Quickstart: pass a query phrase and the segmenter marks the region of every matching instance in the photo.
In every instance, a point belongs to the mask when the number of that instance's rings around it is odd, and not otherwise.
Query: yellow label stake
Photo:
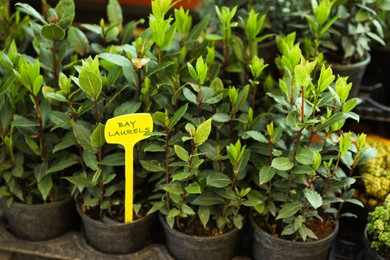
[[[151,115],[147,113],[139,113],[135,114],[132,114],[115,117],[108,120],[105,127],[105,138],[108,143],[114,143],[123,145],[125,149],[125,222],[128,223],[133,221],[133,149],[135,144],[139,141],[149,137],[145,133],[153,131],[153,121]]]

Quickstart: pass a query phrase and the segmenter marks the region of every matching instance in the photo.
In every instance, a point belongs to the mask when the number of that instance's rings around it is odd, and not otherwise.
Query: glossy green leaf
[[[89,44],[90,46],[89,41],[85,34],[79,29],[75,27],[71,26],[68,31],[67,35],[67,39],[72,48],[80,55],[84,55],[90,52]]]
[[[176,182],[172,182],[163,186],[164,190],[168,192],[169,193],[176,195],[182,195],[184,192],[183,188],[181,184],[182,183]]]
[[[49,40],[53,41],[58,40],[62,40],[65,36],[65,32],[61,27],[56,24],[51,23],[43,26],[41,32],[43,37]]]
[[[44,201],[46,201],[51,190],[53,186],[53,184],[52,177],[49,175],[45,175],[38,183],[38,189],[40,192]]]
[[[201,188],[199,184],[197,183],[192,183],[188,185],[185,189],[189,194],[200,194],[201,192]]]
[[[91,142],[93,146],[99,147],[104,145],[106,141],[105,140],[104,133],[105,125],[104,125],[100,123],[98,125],[92,133],[90,139],[91,137]]]
[[[187,110],[188,106],[188,104],[186,104],[184,105],[178,109],[170,119],[169,121],[168,128],[171,129],[178,123],[183,116]]]
[[[182,146],[178,145],[174,145],[174,150],[176,154],[182,161],[187,162],[189,161],[189,157],[190,158],[188,153]]]
[[[259,177],[260,185],[261,185],[268,182],[275,176],[276,172],[276,170],[270,166],[264,166],[260,169],[259,173]]]
[[[219,196],[215,193],[211,192],[204,192],[194,199],[193,204],[201,206],[208,206],[219,205],[223,205],[224,201],[224,199]]]
[[[123,56],[117,54],[107,53],[100,53],[99,56],[100,59],[106,60],[116,65],[123,67],[132,67],[132,65],[131,61],[127,58]]]
[[[61,171],[79,163],[78,158],[79,157],[75,156],[70,155],[70,156],[61,160],[60,160],[55,164],[51,165],[51,166],[46,172],[46,174],[49,174]]]
[[[110,154],[104,157],[101,164],[103,165],[110,166],[124,166],[125,164],[125,153],[121,152],[117,152],[117,153]]]
[[[107,16],[110,24],[115,25],[122,25],[123,21],[122,9],[121,6],[117,0],[109,0],[109,2],[107,6]]]
[[[211,130],[211,125],[212,119],[210,118],[198,126],[198,127],[195,132],[194,139],[195,145],[198,146],[204,143],[208,138],[210,134]]]
[[[89,130],[84,126],[79,123],[73,121],[71,122],[72,126],[73,132],[76,138],[78,144],[86,150],[92,153],[96,153],[97,152],[97,148],[91,144],[91,134]]]
[[[289,158],[285,157],[277,157],[272,160],[271,166],[275,169],[281,171],[287,171],[293,168],[294,165]]]
[[[220,172],[212,172],[212,173],[208,175],[206,180],[206,184],[213,187],[220,188],[227,187],[225,186],[231,185],[231,181],[232,182],[228,176]]]
[[[304,194],[306,198],[312,206],[312,207],[316,209],[322,206],[322,198],[320,194],[314,190],[310,189],[305,189],[304,192]]]
[[[296,202],[288,203],[284,204],[279,212],[279,213],[276,218],[277,220],[280,219],[284,219],[292,216],[299,211],[302,207],[301,203],[297,201]]]
[[[207,224],[210,218],[210,208],[205,206],[199,206],[198,213],[198,215],[204,227],[206,227]]]

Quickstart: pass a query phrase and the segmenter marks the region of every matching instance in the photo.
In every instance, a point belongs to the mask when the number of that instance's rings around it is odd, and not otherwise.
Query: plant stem
[[[56,41],[54,38],[52,48],[51,48],[53,63],[53,77],[54,85],[55,89],[58,89],[59,85],[58,80],[59,80],[58,71],[58,65],[56,49]]]
[[[170,132],[168,126],[165,126],[166,134],[165,151],[165,170],[166,180],[166,184],[169,184],[170,182],[169,169],[169,148]],[[170,209],[169,194],[170,193],[166,192],[166,205],[168,210]]]
[[[48,161],[47,154],[46,145],[44,135],[44,130],[42,118],[38,101],[37,96],[36,96],[32,94],[31,95],[33,98],[34,106],[38,123],[39,125],[39,139],[40,143],[41,159],[43,162],[47,162]]]

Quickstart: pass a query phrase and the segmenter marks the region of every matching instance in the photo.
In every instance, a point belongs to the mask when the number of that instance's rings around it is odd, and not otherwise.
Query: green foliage
[[[367,1],[355,0],[353,1],[339,1],[335,3],[332,11],[330,12],[338,16],[338,18],[331,27],[335,32],[324,37],[324,45],[329,55],[327,59],[331,59],[343,64],[346,64],[360,61],[366,58],[367,53],[370,49],[370,46],[374,43],[385,45],[384,39],[383,28],[379,14],[381,6],[377,1]],[[330,54],[335,51],[336,51],[336,54]]]
[[[367,231],[370,242],[372,248],[385,258],[390,255],[390,197],[388,194],[382,206],[377,206],[373,211],[369,213],[367,227]]]
[[[263,208],[254,207],[267,223],[276,223],[282,231],[278,235],[283,238],[303,241],[308,240],[315,240],[319,238],[309,227],[309,223],[315,219],[339,218],[341,206],[345,203],[362,204],[352,198],[353,190],[351,185],[356,181],[352,173],[366,155],[370,158],[374,156],[364,145],[365,135],[357,135],[351,132],[346,133],[338,132],[348,117],[353,119],[357,117],[350,109],[344,110],[350,88],[347,84],[345,79],[340,77],[336,80],[330,68],[323,65],[318,75],[316,70],[317,60],[309,61],[303,57],[299,44],[294,44],[295,34],[290,34],[283,38],[278,38],[278,46],[281,53],[277,60],[277,64],[282,71],[284,76],[279,79],[279,90],[267,93],[272,99],[272,116],[268,117],[269,122],[266,128],[256,135],[248,135],[262,145],[267,145],[268,153],[261,153],[256,150],[257,146],[249,147],[251,153],[261,157],[256,167],[259,173],[253,177],[262,194]]]
[[[43,85],[44,77],[41,73],[41,65],[38,59],[31,59],[18,53],[14,41],[7,52],[3,52],[1,56],[1,74],[6,80],[2,85],[1,98],[1,141],[2,147],[1,168],[4,184],[1,189],[1,196],[6,198],[8,204],[17,201],[29,204],[60,200],[67,196],[66,186],[60,178],[66,175],[66,170],[78,163],[79,157],[71,151],[55,150],[56,146],[63,141],[61,132],[53,131],[55,125],[48,119],[53,111],[51,105],[45,97]]]

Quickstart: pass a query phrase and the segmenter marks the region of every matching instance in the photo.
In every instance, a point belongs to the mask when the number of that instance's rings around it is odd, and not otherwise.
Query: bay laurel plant
[[[69,194],[67,186],[61,178],[66,175],[65,170],[78,162],[78,155],[72,152],[59,149],[57,145],[62,141],[64,132],[57,130],[56,126],[49,118],[53,111],[53,103],[47,99],[44,93],[47,85],[56,86],[58,78],[60,65],[63,59],[66,46],[61,42],[61,48],[56,48],[56,43],[60,43],[73,20],[74,14],[74,5],[72,1],[60,1],[55,8],[46,6],[46,13],[41,14],[27,4],[18,4],[17,14],[23,13],[28,24],[24,24],[23,30],[29,34],[27,45],[32,44],[39,57],[32,56],[22,53],[18,53],[18,49],[14,41],[1,54],[1,73],[3,78],[1,95],[2,101],[1,105],[2,145],[2,177],[4,181],[2,188],[2,195],[8,198],[8,205],[14,200],[28,204],[55,201],[62,199]],[[37,25],[42,22],[43,26]]]
[[[60,178],[65,174],[64,170],[78,162],[78,156],[70,152],[58,151],[57,144],[61,141],[62,133],[53,131],[54,126],[49,119],[49,115],[52,111],[51,103],[43,96],[43,88],[44,78],[41,73],[39,60],[17,53],[17,46],[13,42],[7,52],[1,52],[1,71],[3,77],[6,81],[2,82],[1,105],[1,131],[2,149],[1,172],[4,184],[1,188],[1,196],[7,198],[8,205],[15,201],[31,204],[61,200],[69,194],[66,183]]]
[[[352,203],[362,205],[360,201],[353,198],[354,190],[352,186],[356,181],[354,171],[358,165],[363,163],[376,154],[373,150],[365,145],[366,134],[356,134],[352,132],[344,132],[342,128],[347,120],[358,120],[358,115],[353,112],[353,108],[358,104],[358,98],[347,99],[352,84],[347,83],[347,78],[334,75],[331,68],[322,65],[318,73],[315,73],[316,60],[311,61],[304,59],[299,43],[295,43],[295,34],[291,34],[277,40],[280,53],[277,63],[282,73],[278,83],[279,88],[267,93],[273,101],[272,105],[264,117],[267,122],[266,129],[251,136],[259,142],[252,151],[252,155],[256,153],[259,158],[255,165],[258,171],[254,177],[254,182],[258,187],[262,203],[254,207],[258,217],[258,223],[271,234],[282,238],[298,241],[309,241],[321,239],[324,232],[331,232],[334,227],[334,222],[343,216],[353,216],[348,212],[341,213],[341,209],[345,203]]]
[[[168,11],[172,6],[171,0],[152,1],[152,13],[149,20],[150,27],[145,30],[135,42],[138,57],[134,59],[139,65],[139,73],[142,84],[140,97],[153,116],[156,130],[140,145],[145,149],[140,162],[144,170],[143,174],[152,176],[151,180],[156,180],[154,202],[150,212],[159,211],[164,215],[167,222],[171,227],[192,235],[218,235],[228,231],[235,227],[242,228],[244,221],[244,205],[254,205],[261,202],[251,195],[251,189],[244,183],[250,153],[244,141],[238,139],[242,132],[251,129],[255,124],[253,110],[250,105],[251,95],[249,81],[249,63],[244,62],[247,58],[243,41],[233,35],[232,27],[236,26],[238,19],[233,9],[222,7],[220,11],[220,24],[219,31],[207,32],[212,15],[205,15],[196,25],[192,24],[191,13],[182,9],[175,9],[171,17]],[[259,16],[254,15],[251,24],[253,37],[259,37],[261,21]],[[252,52],[253,59],[258,58],[253,70],[259,79],[265,64]],[[225,77],[228,67],[232,69],[230,77]],[[259,83],[254,80],[252,87],[258,87]],[[201,232],[196,233],[194,227],[200,227]],[[233,68],[236,65],[241,66],[242,70]],[[155,26],[156,21],[165,26]],[[235,81],[236,77],[244,80]]]

